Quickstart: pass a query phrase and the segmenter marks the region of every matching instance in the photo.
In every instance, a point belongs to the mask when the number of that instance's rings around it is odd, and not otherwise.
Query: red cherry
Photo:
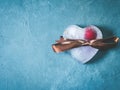
[[[89,27],[87,27],[85,31],[85,39],[88,40],[96,39],[97,34],[96,33],[96,32],[93,28]]]

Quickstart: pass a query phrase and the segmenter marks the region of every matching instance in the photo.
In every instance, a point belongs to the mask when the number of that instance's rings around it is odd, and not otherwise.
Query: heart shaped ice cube
[[[103,37],[102,33],[100,29],[93,25],[83,28],[80,27],[76,25],[71,25],[67,28],[66,29],[63,34],[64,39],[65,38],[72,39],[82,39],[84,40],[89,39],[87,40],[92,39],[94,39],[92,38],[97,39],[101,39]],[[76,48],[70,50],[70,52],[73,58],[74,58],[79,61],[83,63],[85,63],[92,59],[96,54],[98,51],[98,49],[96,49],[90,46],[85,46]],[[93,30],[93,31],[88,30],[86,34],[86,30],[89,28]]]

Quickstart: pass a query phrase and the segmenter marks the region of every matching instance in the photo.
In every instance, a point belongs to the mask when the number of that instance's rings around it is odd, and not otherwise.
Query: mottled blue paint
[[[67,53],[63,53],[57,54],[52,51],[51,46],[54,42],[63,32],[65,28],[69,25],[74,24],[78,24],[83,27],[91,24],[96,25],[103,31],[104,37],[112,35],[116,35],[120,37],[120,0],[0,0],[0,90],[120,90],[120,44],[117,47],[107,51],[101,51],[94,57],[92,61],[84,65],[80,63],[75,60]]]

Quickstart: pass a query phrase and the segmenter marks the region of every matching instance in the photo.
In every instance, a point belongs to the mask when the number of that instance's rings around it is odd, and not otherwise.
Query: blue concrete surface
[[[112,35],[116,35],[120,37],[120,0],[0,0],[0,90],[120,90],[120,44],[116,47],[110,50],[104,51],[100,51],[93,59],[93,60],[88,63],[83,65],[75,60],[67,53],[63,53],[57,54],[52,51],[51,46],[54,42],[63,32],[65,28],[69,25],[74,24],[78,24],[83,27],[91,24],[96,25],[103,31],[105,37]]]

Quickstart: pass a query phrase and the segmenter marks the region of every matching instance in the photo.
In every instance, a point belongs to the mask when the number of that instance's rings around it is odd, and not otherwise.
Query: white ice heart
[[[71,56],[77,60],[83,63],[85,63],[91,60],[96,54],[99,50],[94,48],[90,46],[85,46],[76,48],[70,50]],[[66,29],[63,34],[64,39],[65,38],[72,39],[81,39],[86,40],[84,38],[85,32],[85,28],[82,28],[76,25],[71,25],[67,28]],[[100,29],[93,25],[90,25],[92,26],[88,26],[92,28],[96,31],[97,36],[96,39],[101,39],[103,37],[102,33]]]

